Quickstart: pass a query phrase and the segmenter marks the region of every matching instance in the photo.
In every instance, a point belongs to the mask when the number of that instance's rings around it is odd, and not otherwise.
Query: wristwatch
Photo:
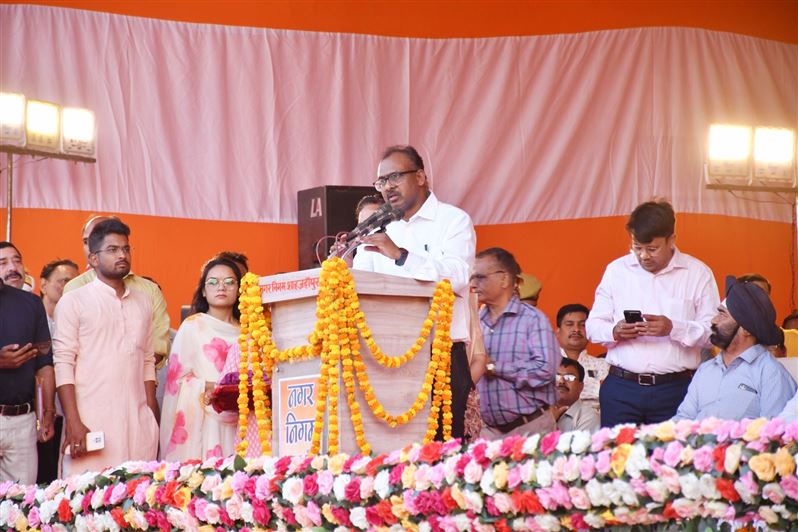
[[[400,248],[400,257],[395,260],[395,264],[398,266],[403,266],[406,261],[407,258],[409,253],[407,249],[403,248]]]
[[[496,371],[495,370],[496,367],[494,362],[491,362],[486,365],[486,370],[488,374],[492,374]]]

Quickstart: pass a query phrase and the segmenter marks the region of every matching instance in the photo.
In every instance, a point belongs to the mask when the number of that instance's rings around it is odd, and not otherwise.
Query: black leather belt
[[[610,374],[621,378],[635,382],[642,386],[651,386],[681,380],[691,379],[694,373],[694,370],[686,370],[679,372],[663,374],[641,373],[636,373],[628,371],[616,366],[610,366],[609,371]]]
[[[529,414],[521,415],[513,421],[502,425],[494,426],[495,429],[505,434],[521,426],[530,422],[539,417],[544,413],[544,409],[539,409]]]
[[[27,414],[33,411],[33,403],[31,402],[21,404],[17,405],[0,405],[0,415],[7,416],[15,416]]]

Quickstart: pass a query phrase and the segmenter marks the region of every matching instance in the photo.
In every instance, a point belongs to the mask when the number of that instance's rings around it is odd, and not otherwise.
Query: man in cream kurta
[[[91,236],[93,265],[99,277],[87,285],[64,295],[55,310],[57,329],[54,341],[56,383],[66,418],[64,447],[70,447],[70,456],[65,456],[62,474],[67,475],[89,471],[97,471],[131,460],[155,460],[157,455],[158,442],[157,405],[155,401],[155,374],[151,327],[152,308],[147,296],[126,286],[123,279],[130,267],[129,229],[116,219],[98,224]],[[105,446],[101,450],[85,452],[85,432],[104,432]]]

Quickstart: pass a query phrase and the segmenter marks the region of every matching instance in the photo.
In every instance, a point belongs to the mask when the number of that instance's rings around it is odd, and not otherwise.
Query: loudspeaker
[[[349,231],[356,226],[355,211],[357,204],[363,197],[377,193],[373,187],[340,186],[323,186],[299,191],[297,195],[299,243],[298,256],[299,270],[319,267],[321,263],[317,260],[316,245],[323,236],[333,237],[340,232]],[[318,243],[318,254],[321,260],[325,260],[334,241],[330,238]]]

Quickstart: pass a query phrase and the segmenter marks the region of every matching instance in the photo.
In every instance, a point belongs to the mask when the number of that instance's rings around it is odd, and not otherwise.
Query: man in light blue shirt
[[[775,323],[776,313],[771,301],[765,292],[753,283],[738,282],[730,275],[727,280],[726,297],[712,321],[710,342],[722,349],[720,354],[700,366],[691,383],[674,419],[699,419],[710,417],[739,420],[744,418],[773,417],[779,414],[796,392],[796,383],[787,370],[769,354],[767,346],[780,344],[783,340],[783,333]]]

